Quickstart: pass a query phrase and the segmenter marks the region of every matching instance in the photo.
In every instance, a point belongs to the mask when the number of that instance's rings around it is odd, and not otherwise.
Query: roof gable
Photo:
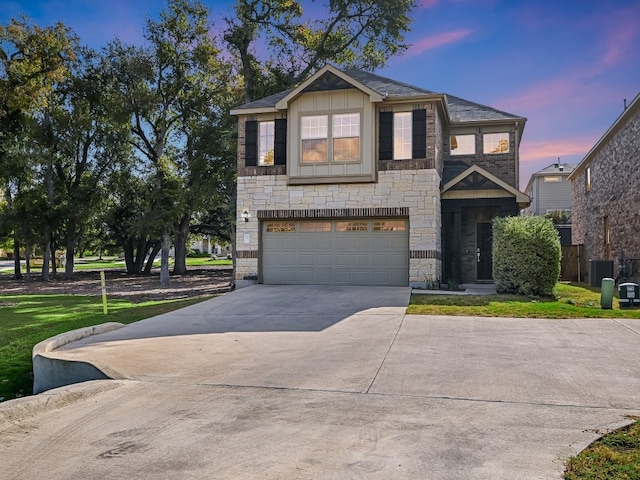
[[[338,89],[355,88],[369,96],[371,102],[377,102],[382,101],[383,96],[339,70],[331,65],[326,65],[309,78],[280,99],[275,106],[277,110],[283,110],[287,108],[289,103],[303,93],[308,92],[330,90],[337,86]]]
[[[530,198],[526,195],[484,169],[477,165],[473,165],[459,174],[444,185],[441,190],[441,195],[446,192],[455,190],[459,188],[466,189],[465,183],[472,187],[470,189],[482,189],[496,187],[507,192],[510,196],[514,196],[517,203],[521,205],[530,204]]]

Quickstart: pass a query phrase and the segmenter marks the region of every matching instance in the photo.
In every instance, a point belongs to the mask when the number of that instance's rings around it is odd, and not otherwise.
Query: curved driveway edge
[[[55,388],[71,384],[95,380],[124,378],[106,365],[101,368],[89,362],[69,360],[64,358],[57,358],[49,354],[60,347],[93,335],[110,332],[124,327],[124,323],[108,322],[100,325],[78,329],[60,334],[43,341],[35,345],[32,351],[32,357],[34,378],[33,393],[37,394]]]

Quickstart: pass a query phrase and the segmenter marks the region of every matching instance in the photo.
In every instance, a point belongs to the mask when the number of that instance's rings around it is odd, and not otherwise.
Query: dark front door
[[[492,280],[492,223],[477,223],[477,244],[476,256],[477,262],[477,280]]]

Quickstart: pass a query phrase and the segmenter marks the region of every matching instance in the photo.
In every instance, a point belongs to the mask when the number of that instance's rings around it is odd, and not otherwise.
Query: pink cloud
[[[600,59],[601,70],[611,68],[624,63],[629,58],[637,54],[635,47],[638,43],[640,35],[640,23],[636,22],[640,15],[640,4],[635,4],[627,8],[619,10],[612,10],[610,15],[591,19],[591,25],[602,32],[602,44],[604,51]]]
[[[591,149],[598,139],[596,135],[592,136],[587,136],[559,139],[535,141],[533,142],[523,141],[520,150],[520,154],[519,158],[522,163],[536,162],[546,160],[553,164],[560,156],[560,161],[564,161],[563,158],[578,156],[581,158]]]
[[[432,36],[425,37],[415,42],[407,51],[403,58],[407,58],[419,55],[424,52],[430,50],[449,44],[454,43],[468,36],[472,33],[472,30],[468,29],[466,30],[462,30],[449,32],[445,32]]]
[[[606,50],[602,59],[605,66],[610,68],[625,62],[628,56],[634,54],[632,46],[637,44],[636,38],[640,33],[640,24],[634,22],[626,25],[620,25],[621,28],[611,30],[605,39],[605,44]]]
[[[580,89],[579,82],[582,79],[580,75],[570,74],[566,76],[553,78],[534,85],[518,94],[512,97],[506,98],[495,102],[496,108],[507,111],[531,111],[544,110],[551,106],[561,104],[565,106],[568,100],[575,102],[575,98]],[[580,98],[577,103],[582,103],[584,99]]]

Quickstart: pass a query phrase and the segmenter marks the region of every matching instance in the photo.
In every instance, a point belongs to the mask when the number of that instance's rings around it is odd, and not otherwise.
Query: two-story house
[[[238,117],[237,229],[236,284],[242,286],[249,284],[418,285],[428,279],[464,283],[491,280],[491,220],[496,216],[515,215],[530,202],[527,196],[518,190],[518,146],[527,119],[445,94],[436,93],[358,70],[342,71],[328,64],[295,88],[238,107],[231,112]]]

